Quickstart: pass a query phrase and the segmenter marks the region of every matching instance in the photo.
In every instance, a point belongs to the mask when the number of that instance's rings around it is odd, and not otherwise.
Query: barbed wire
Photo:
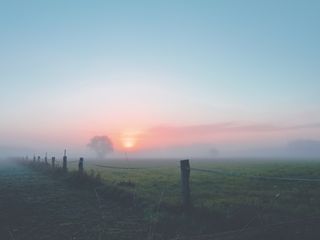
[[[194,168],[190,168],[190,170],[201,172],[205,172],[209,173],[225,175],[226,176],[236,176],[254,179],[269,180],[289,181],[311,182],[320,182],[320,178],[300,178],[282,177],[263,176],[253,175],[249,175],[232,172],[230,172],[218,169],[204,169]]]
[[[78,163],[80,161],[78,160],[74,160],[70,161],[66,161],[69,163]]]
[[[190,168],[190,170],[199,172],[203,172],[217,174],[234,177],[241,177],[253,179],[268,180],[286,181],[303,182],[320,182],[320,178],[309,178],[295,177],[297,178],[291,177],[283,177],[269,176],[249,175],[230,171],[226,171],[221,169],[208,169],[194,168]],[[164,166],[144,167],[124,167],[108,165],[96,164],[89,163],[91,166],[91,164],[97,167],[113,169],[124,170],[143,170],[154,169],[169,168],[168,166]],[[71,161],[67,161],[67,163],[72,164],[79,162],[79,160],[73,160]],[[57,164],[62,163],[62,160],[57,159],[55,160]],[[179,168],[181,167],[176,167]]]
[[[144,168],[128,167],[122,167],[107,165],[93,164],[95,166],[103,168],[117,169],[130,170],[137,170],[146,169],[148,168]]]
[[[227,171],[219,169],[208,169],[194,168],[190,168],[190,171],[191,170],[199,172],[203,172],[217,174],[228,176],[243,177],[252,179],[269,180],[287,181],[302,182],[320,182],[320,178],[305,178],[297,177],[299,178],[287,177],[276,177],[270,176],[248,175],[235,172]],[[124,167],[108,165],[96,164],[91,164],[97,167],[113,169],[124,170],[142,170],[155,169],[168,168],[167,166],[165,167],[161,166],[149,167]],[[74,161],[69,161],[67,162],[71,164],[79,162],[79,160],[72,160]],[[56,160],[57,163],[62,162],[62,160]]]
[[[277,177],[261,176],[248,176],[251,178],[255,179],[270,180],[274,180],[287,181],[291,181],[314,182],[320,182],[320,179],[316,178],[297,178],[281,177]]]
[[[232,176],[241,176],[241,174],[233,172],[229,172],[219,169],[203,169],[195,168],[191,168],[189,169],[195,171],[204,172],[218,174]]]
[[[154,169],[169,168],[167,167],[158,166],[150,167],[124,167],[108,165],[94,164],[92,165],[103,168],[115,169],[124,170],[149,170]]]

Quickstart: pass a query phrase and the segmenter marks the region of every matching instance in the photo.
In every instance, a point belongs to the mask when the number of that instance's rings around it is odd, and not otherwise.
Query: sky
[[[25,153],[61,152],[67,147],[75,156],[88,154],[87,145],[94,136],[109,136],[115,149],[113,155],[128,153],[132,156],[173,156],[180,157],[257,156],[282,155],[300,147],[308,155],[308,147],[320,149],[320,46],[320,2],[309,0],[212,0],[111,1],[83,0],[28,1],[0,0],[0,150],[2,154]],[[320,157],[320,150],[314,154]]]

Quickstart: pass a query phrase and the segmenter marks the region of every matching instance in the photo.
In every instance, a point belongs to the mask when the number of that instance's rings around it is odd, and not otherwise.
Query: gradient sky
[[[154,152],[164,150],[169,154],[172,149],[188,149],[188,156],[198,155],[199,151],[208,152],[208,147],[221,152],[245,151],[255,148],[269,148],[280,147],[296,139],[320,140],[320,29],[320,1],[296,0],[244,0],[180,1],[176,0],[146,1],[83,1],[79,0],[29,1],[1,0],[0,5],[0,111],[0,145],[4,148],[28,148],[39,151],[55,151],[67,147],[77,153],[85,150],[90,138],[96,135],[108,135],[118,151],[122,151],[127,141],[134,141],[132,152]]]

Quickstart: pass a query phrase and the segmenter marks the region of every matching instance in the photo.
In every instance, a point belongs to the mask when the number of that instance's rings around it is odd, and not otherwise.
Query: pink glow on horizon
[[[317,137],[319,135],[313,130],[319,126],[287,126],[283,127],[269,124],[250,124],[245,125],[230,123],[222,123],[218,124],[198,125],[177,127],[173,126],[162,126],[146,129],[148,130],[138,130],[123,132],[120,134],[115,134],[112,138],[115,143],[115,147],[120,150],[126,149],[125,145],[130,142],[130,151],[136,151],[160,148],[179,145],[188,145],[197,143],[226,144],[237,144],[242,145],[246,144],[269,143],[289,140],[301,136],[303,132],[309,136],[313,136]]]
[[[4,136],[10,136],[11,141],[24,146],[37,146],[45,148],[51,147],[56,149],[71,148],[86,149],[86,146],[92,137],[98,135],[106,135],[111,138],[116,152],[141,152],[151,149],[158,149],[182,145],[186,146],[199,143],[206,143],[214,145],[235,145],[249,147],[253,145],[267,145],[287,142],[293,139],[298,139],[304,136],[308,137],[319,138],[318,124],[292,125],[279,126],[275,124],[248,124],[227,122],[223,123],[178,126],[170,125],[159,125],[155,127],[143,128],[137,124],[131,124],[135,127],[125,127],[118,125],[109,125],[100,123],[93,125],[86,124],[63,127],[59,126],[45,131],[41,128],[37,129],[25,129],[16,133],[4,133]]]

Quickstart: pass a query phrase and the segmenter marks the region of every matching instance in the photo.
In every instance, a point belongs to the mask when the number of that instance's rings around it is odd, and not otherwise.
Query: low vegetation
[[[154,161],[110,162],[85,162],[85,173],[77,173],[77,167],[70,164],[68,173],[59,167],[53,168],[43,163],[28,163],[29,166],[53,177],[61,179],[71,186],[81,188],[94,188],[100,196],[106,199],[112,199],[124,205],[139,209],[143,212],[145,221],[151,222],[155,232],[165,239],[177,236],[201,236],[231,231],[242,232],[252,232],[252,240],[264,229],[277,224],[283,227],[277,230],[277,234],[281,233],[282,239],[287,230],[288,224],[298,224],[300,230],[299,234],[291,235],[289,239],[294,239],[303,236],[307,230],[311,237],[320,236],[316,229],[309,229],[315,221],[318,222],[320,218],[320,210],[318,206],[320,195],[320,181],[294,181],[275,179],[254,178],[259,176],[267,177],[299,179],[320,179],[320,161],[285,161],[237,161],[191,162],[191,171],[190,182],[193,207],[187,212],[181,207],[180,180],[180,171],[178,162]],[[116,168],[102,167],[105,165],[120,167]],[[210,170],[206,172],[195,171],[199,169]],[[249,234],[244,239],[251,239]]]

